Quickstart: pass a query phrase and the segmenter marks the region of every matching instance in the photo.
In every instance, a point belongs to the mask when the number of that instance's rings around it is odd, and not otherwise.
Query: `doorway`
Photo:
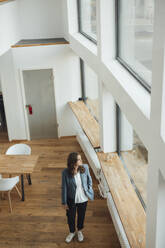
[[[53,69],[42,69],[38,70],[23,70],[23,76],[25,95],[25,100],[26,114],[28,122],[30,137],[30,139],[57,138],[58,138],[58,127],[57,123],[55,103],[54,84]]]

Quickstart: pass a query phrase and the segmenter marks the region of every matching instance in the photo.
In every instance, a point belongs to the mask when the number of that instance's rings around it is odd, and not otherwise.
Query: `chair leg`
[[[12,212],[12,208],[11,201],[10,192],[12,191],[8,191],[8,198],[10,210],[11,214]]]
[[[25,175],[21,174],[21,182],[22,196],[22,201],[26,200],[25,199],[24,190],[24,176]]]
[[[22,198],[22,196],[17,186],[15,185],[16,190],[20,198]]]

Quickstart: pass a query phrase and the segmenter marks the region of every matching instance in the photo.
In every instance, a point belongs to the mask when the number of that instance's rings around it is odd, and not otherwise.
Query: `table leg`
[[[22,173],[21,178],[21,182],[22,196],[22,201],[26,200],[25,199],[24,192],[24,175]]]
[[[29,186],[30,185],[32,185],[31,178],[30,174],[27,174],[27,178]]]

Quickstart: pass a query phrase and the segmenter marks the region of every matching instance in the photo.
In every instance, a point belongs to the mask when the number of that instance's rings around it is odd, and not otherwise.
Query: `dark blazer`
[[[62,173],[62,195],[61,193],[62,199],[62,204],[67,204],[67,199],[71,199],[73,200],[75,199],[76,189],[76,184],[74,176],[72,177],[68,172],[68,168],[65,168]],[[87,164],[85,164],[81,165],[85,168],[85,172],[84,173],[80,173],[82,184],[84,191],[86,195],[90,200],[94,200],[94,193],[92,187],[92,179],[90,175],[89,168]]]

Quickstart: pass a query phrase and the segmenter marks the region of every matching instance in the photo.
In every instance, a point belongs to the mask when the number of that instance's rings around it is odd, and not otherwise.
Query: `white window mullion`
[[[151,144],[149,153],[150,155],[149,171],[148,184],[148,189],[147,196],[148,194],[147,209],[147,231],[146,248],[164,248],[165,242],[165,236],[161,235],[161,237],[164,237],[164,240],[160,240],[160,233],[162,233],[162,227],[160,219],[160,213],[162,219],[165,219],[165,213],[162,214],[161,207],[162,202],[162,193],[160,194],[158,193],[162,192],[162,188],[160,183],[158,190],[158,182],[160,179],[158,172],[162,165],[160,161],[164,160],[162,159],[163,153],[161,153],[160,139],[161,131],[161,122],[165,120],[162,115],[165,103],[162,106],[164,93],[163,91],[165,82],[164,81],[164,57],[165,31],[164,27],[165,19],[165,0],[155,0],[155,8],[154,29],[153,38],[152,71],[152,77],[151,100],[151,116],[150,120]],[[161,195],[161,200],[159,199],[158,194]],[[151,4],[148,0],[146,4]],[[148,15],[151,13],[145,13]],[[164,199],[165,197],[165,191],[164,193]]]

